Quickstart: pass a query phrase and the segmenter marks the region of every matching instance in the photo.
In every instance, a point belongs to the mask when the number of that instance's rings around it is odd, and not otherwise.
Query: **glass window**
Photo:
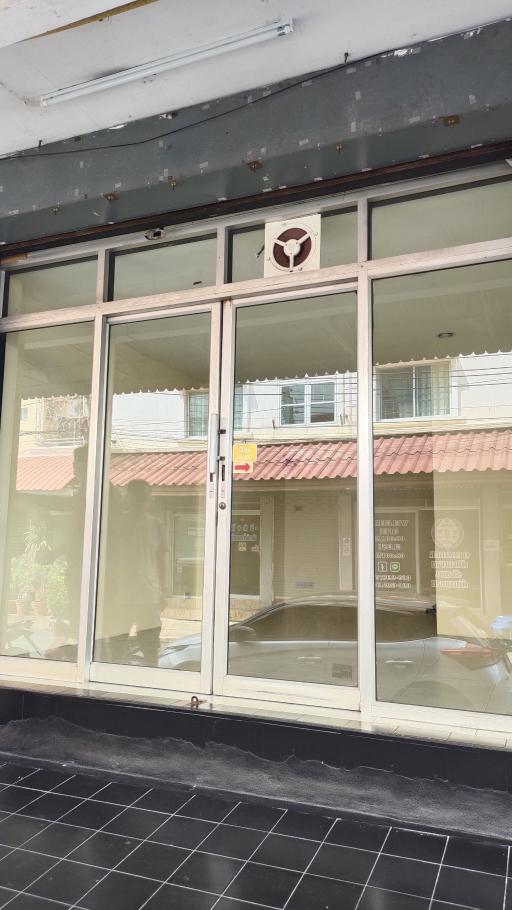
[[[205,498],[210,340],[210,314],[192,313],[111,326],[109,351],[107,435],[104,476],[94,659],[103,663],[196,671],[200,668],[203,601],[203,575],[205,540]]]
[[[5,342],[5,374],[0,445],[0,486],[3,505],[0,520],[0,559],[1,593],[0,651],[2,655],[65,661],[76,661],[84,535],[85,491],[92,363],[93,330],[90,323],[8,333]]]
[[[357,686],[357,596],[356,573],[357,503],[357,450],[356,295],[352,292],[236,308],[235,367],[234,382],[244,390],[244,409],[234,435],[235,443],[249,443],[256,461],[240,464],[233,474],[231,507],[229,630],[229,674],[337,686]],[[344,419],[334,424],[335,389]]]
[[[416,195],[374,205],[371,210],[371,237],[372,257],[377,258],[441,248],[461,244],[466,244],[512,236],[512,179],[478,185],[460,187],[435,193]]]
[[[216,280],[216,260],[217,244],[216,235],[190,240],[186,240],[147,248],[131,252],[123,252],[115,255],[113,266],[113,299],[120,299],[153,295],[194,288],[214,285]]]
[[[375,420],[400,419],[400,424],[375,423],[374,464],[377,693],[381,701],[512,714],[512,611],[512,562],[510,555],[512,500],[512,262],[502,261],[379,280],[373,284],[375,384],[379,391]]]
[[[327,213],[321,215],[321,231],[320,264],[321,268],[349,263],[357,261],[357,210]],[[230,280],[234,282],[258,278],[262,278],[264,273],[265,247],[265,225],[258,225],[257,227],[232,231],[230,239]]]
[[[13,272],[9,274],[7,288],[7,315],[16,316],[36,312],[85,305],[93,305],[96,299],[97,263],[95,258]]]

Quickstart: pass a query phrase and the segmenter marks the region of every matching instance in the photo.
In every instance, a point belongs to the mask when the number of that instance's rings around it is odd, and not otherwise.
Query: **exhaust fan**
[[[265,248],[264,277],[271,277],[289,272],[312,270],[320,269],[320,243],[321,217],[318,213],[303,218],[277,222],[270,222],[265,225]]]

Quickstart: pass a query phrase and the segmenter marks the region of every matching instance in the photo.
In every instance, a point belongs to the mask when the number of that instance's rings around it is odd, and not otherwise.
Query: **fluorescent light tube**
[[[43,107],[76,99],[160,74],[187,64],[200,61],[235,50],[247,47],[274,38],[285,36],[293,33],[293,20],[289,19],[257,27],[246,32],[223,38],[211,43],[175,53],[163,58],[138,65],[116,73],[53,91],[41,96],[40,103]]]

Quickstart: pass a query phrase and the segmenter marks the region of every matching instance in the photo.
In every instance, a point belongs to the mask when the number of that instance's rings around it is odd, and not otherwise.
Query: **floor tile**
[[[434,896],[437,900],[450,902],[479,910],[495,910],[502,907],[504,896],[505,878],[498,876],[446,866],[443,866],[440,871],[439,879],[436,887]]]
[[[129,806],[141,797],[148,791],[149,787],[139,787],[121,784],[114,782],[109,784],[96,794],[95,799],[120,805]]]
[[[289,810],[278,823],[274,830],[275,833],[284,834],[307,839],[312,840],[322,841],[327,834],[334,820],[324,816]]]
[[[101,832],[98,832],[71,853],[69,858],[75,861],[111,869],[118,865],[122,860],[140,844],[139,840]]]
[[[378,860],[369,880],[369,885],[380,888],[430,898],[434,888],[438,871],[437,865],[419,861],[399,858],[391,856],[381,855]]]
[[[383,848],[383,853],[414,859],[423,860],[440,864],[446,844],[447,837],[407,829],[393,828],[390,833]]]
[[[450,837],[443,863],[444,865],[501,875],[506,875],[507,869],[507,847],[502,845],[488,843],[460,837]]]
[[[218,899],[218,895],[207,894],[190,889],[171,885],[164,885],[149,901],[143,910],[210,910]],[[244,910],[258,910],[252,906],[245,904]],[[238,908],[233,908],[233,910],[238,910]],[[220,907],[220,904],[215,908]]]
[[[35,880],[39,876],[46,872],[55,862],[54,858],[41,855],[20,850],[16,850],[0,861],[0,886],[17,890],[23,890]]]
[[[85,910],[139,910],[159,886],[157,882],[139,877],[115,872],[111,872],[84,897],[80,899],[79,907]]]
[[[181,811],[183,815],[208,821],[220,822],[234,809],[237,803],[212,796],[204,795],[196,795],[186,805]]]
[[[109,823],[120,811],[120,807],[105,803],[88,801],[81,804],[66,816],[66,824],[70,824],[93,829],[98,829]]]
[[[237,873],[241,870],[243,865],[242,861],[200,853],[193,853],[173,875],[170,879],[170,884],[179,884],[199,890],[220,894],[226,889]]]
[[[308,874],[302,880],[293,894],[285,910],[354,910],[361,894],[362,889],[360,885],[323,878],[319,878]]]
[[[373,825],[346,818],[342,818],[337,821],[334,827],[327,837],[328,843],[334,843],[345,846],[350,846],[378,852],[381,848],[389,828],[377,825]]]
[[[18,847],[48,826],[45,821],[16,815],[17,816],[10,816],[0,823],[0,844],[14,847]]]
[[[40,832],[31,838],[25,845],[27,849],[44,854],[62,858],[72,851],[91,836],[91,830],[67,825],[62,823],[55,823],[49,825]]]
[[[23,892],[8,904],[9,910],[64,910],[68,905],[57,904],[51,900],[40,897]]]
[[[62,860],[26,889],[29,893],[37,895],[53,900],[71,904],[78,902],[80,898],[103,878],[106,874],[105,870],[73,862]]]
[[[229,815],[229,824],[266,831],[270,830],[283,815],[283,810],[265,805],[242,803]]]
[[[0,783],[13,783],[18,782],[32,773],[35,769],[14,764],[6,763],[0,769]]]
[[[126,872],[159,880],[164,882],[187,858],[190,852],[182,848],[151,842],[144,842],[137,847],[135,851],[129,854],[118,867],[118,871]]]
[[[63,772],[51,769],[40,769],[22,782],[22,785],[34,789],[39,789],[45,791],[53,790],[57,786],[72,776],[72,772]]]
[[[64,794],[84,798],[88,798],[102,789],[105,785],[105,781],[100,779],[83,776],[75,776],[64,782],[54,789],[54,793]]]
[[[249,905],[247,902],[225,897],[220,899],[218,903],[215,906],[215,910],[267,910],[267,906],[260,904],[256,904],[252,902]]]
[[[312,859],[319,846],[318,842],[281,835],[269,834],[251,859],[252,862],[281,867],[295,871],[304,871]]]
[[[214,829],[215,824],[211,822],[206,822],[195,819],[190,819],[174,816],[169,819],[164,825],[157,830],[151,835],[150,840],[182,847],[193,849]]]
[[[429,899],[417,897],[407,894],[401,894],[396,892],[388,891],[371,887],[367,887],[364,891],[358,906],[358,910],[429,910]],[[451,906],[444,905],[444,910],[452,910]]]
[[[49,821],[55,821],[82,803],[79,799],[70,796],[47,793],[28,806],[24,808],[26,814],[36,818],[40,818]]]
[[[164,821],[162,814],[149,811],[132,808],[128,808],[106,825],[105,830],[110,833],[114,833],[139,838],[145,838],[152,834]]]
[[[366,883],[377,858],[377,854],[375,853],[352,848],[329,844],[323,844],[307,872],[314,874],[361,884]]]
[[[248,859],[265,837],[265,832],[249,829],[231,827],[228,825],[220,825],[214,829],[201,846],[202,852],[217,854],[239,859]]]
[[[504,905],[504,910],[512,910],[512,878],[508,877],[507,880],[506,893],[506,897]]]
[[[16,812],[38,799],[42,795],[42,791],[30,790],[14,786],[10,786],[0,791],[0,809],[9,812]]]
[[[169,814],[174,813],[184,805],[193,795],[192,791],[181,791],[153,789],[137,802],[137,807]]]
[[[300,874],[295,872],[272,868],[262,870],[261,866],[248,863],[229,887],[226,892],[226,896],[232,896],[244,900],[264,904],[271,907],[282,908],[300,879]]]

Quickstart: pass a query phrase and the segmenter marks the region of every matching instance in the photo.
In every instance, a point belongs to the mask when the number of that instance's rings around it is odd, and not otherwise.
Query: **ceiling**
[[[192,0],[179,4],[172,0],[134,0],[122,3],[117,0],[6,0],[0,0],[0,155],[140,119],[339,64],[348,53],[348,62],[450,33],[464,31],[511,14],[512,0],[430,0],[429,4],[395,0],[280,0]],[[44,109],[37,103],[41,94],[243,32],[274,20],[294,18],[294,34],[188,65],[154,78],[113,89],[89,97]],[[97,21],[76,23],[109,9],[111,13]]]

